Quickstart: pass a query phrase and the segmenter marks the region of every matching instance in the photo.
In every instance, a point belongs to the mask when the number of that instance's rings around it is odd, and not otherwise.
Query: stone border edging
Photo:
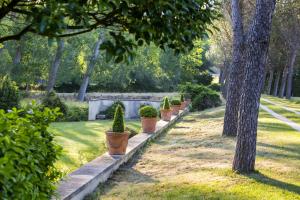
[[[82,199],[87,195],[93,192],[97,187],[100,183],[104,183],[112,174],[115,171],[123,164],[127,162],[132,156],[148,142],[156,137],[166,130],[185,114],[189,112],[187,107],[186,109],[182,111],[176,116],[172,115],[171,121],[168,122],[160,120],[156,126],[156,131],[152,134],[141,133],[129,139],[126,154],[122,156],[111,156],[107,153],[100,156],[71,173],[62,181],[61,181],[57,191],[58,197],[52,199],[71,200],[78,200]]]

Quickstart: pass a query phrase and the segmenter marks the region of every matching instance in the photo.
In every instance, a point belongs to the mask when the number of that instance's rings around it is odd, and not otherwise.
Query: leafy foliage
[[[0,166],[0,195],[1,199],[50,199],[54,192],[56,184],[55,184],[61,177],[61,173],[55,168],[54,164],[61,153],[61,147],[56,144],[53,139],[53,135],[47,131],[50,123],[54,121],[60,114],[57,109],[52,110],[46,107],[42,112],[38,106],[32,106],[30,110],[26,110],[24,116],[24,111],[13,108],[12,112],[6,113],[2,110],[0,110]]]
[[[170,108],[170,103],[168,97],[165,97],[164,99],[162,108],[165,110],[169,110]]]
[[[180,101],[183,102],[185,101],[184,96],[182,93],[180,96]]]
[[[173,99],[172,101],[171,99],[171,105],[181,105],[181,101],[177,99]]]
[[[207,87],[209,87],[209,88],[215,91],[220,91],[221,89],[221,85],[217,83],[213,83]]]
[[[221,105],[221,102],[220,97],[218,93],[210,89],[207,90],[202,92],[195,97],[192,102],[192,109],[195,111],[200,111],[209,108],[215,107]]]
[[[112,131],[118,133],[123,133],[125,129],[124,120],[124,116],[123,109],[121,105],[117,105],[114,116]]]
[[[195,79],[197,84],[201,84],[206,86],[210,85],[213,79],[213,76],[207,71],[202,71],[204,72],[199,72],[199,73],[195,75]]]
[[[52,92],[47,93],[45,97],[42,100],[42,106],[50,108],[59,108],[60,110],[64,115],[67,114],[67,107],[56,94],[54,91],[50,91]]]
[[[182,93],[190,95],[192,100],[201,93],[203,92],[207,92],[206,93],[210,91],[211,90],[207,87],[203,85],[197,84],[187,83],[183,85],[180,85],[180,90]]]
[[[156,109],[154,107],[150,106],[145,106],[141,108],[140,107],[139,114],[141,117],[153,118],[156,118],[158,114]]]
[[[104,114],[106,119],[113,119],[114,117],[115,112],[118,105],[120,105],[124,111],[125,109],[125,104],[124,106],[123,102],[119,101],[117,101],[115,102],[104,111],[102,112],[100,112],[100,114]]]
[[[75,121],[87,121],[88,119],[88,107],[74,106],[73,105],[71,106],[68,105],[67,108],[67,112],[63,118],[62,121],[70,122]]]
[[[18,108],[20,99],[20,95],[17,86],[7,75],[0,80],[0,109],[2,109],[6,111],[13,108],[14,107]]]

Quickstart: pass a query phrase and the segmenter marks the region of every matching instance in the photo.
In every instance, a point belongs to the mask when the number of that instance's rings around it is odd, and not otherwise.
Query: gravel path
[[[260,103],[260,107],[264,110],[270,114],[274,117],[280,120],[288,125],[294,129],[300,132],[300,125],[294,122],[279,114],[268,108],[268,107],[261,104]]]

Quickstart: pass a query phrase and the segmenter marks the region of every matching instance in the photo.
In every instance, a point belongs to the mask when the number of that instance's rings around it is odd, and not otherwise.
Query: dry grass
[[[235,144],[235,138],[226,138],[221,136],[223,120],[224,106],[198,113],[193,113],[187,116],[179,123],[174,126],[169,132],[147,147],[141,154],[124,166],[104,185],[100,185],[97,191],[87,199],[134,199],[138,200],[145,199],[263,199],[288,199],[300,199],[300,134],[291,129],[261,110],[260,119],[256,167],[259,172],[248,175],[239,175],[231,172],[231,165],[234,154]]]

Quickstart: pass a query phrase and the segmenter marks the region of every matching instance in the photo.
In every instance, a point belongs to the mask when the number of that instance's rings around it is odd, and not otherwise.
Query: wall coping
[[[155,132],[152,134],[141,133],[129,139],[126,154],[122,156],[110,156],[107,152],[81,167],[68,175],[61,181],[57,190],[58,196],[51,199],[72,200],[76,200],[83,199],[87,195],[93,192],[97,187],[100,183],[104,183],[121,165],[125,163],[140,149],[145,146],[147,142],[151,141],[167,129],[172,125],[179,119],[188,112],[188,108],[182,111],[176,116],[172,115],[171,121],[167,122],[161,120],[157,123]]]

